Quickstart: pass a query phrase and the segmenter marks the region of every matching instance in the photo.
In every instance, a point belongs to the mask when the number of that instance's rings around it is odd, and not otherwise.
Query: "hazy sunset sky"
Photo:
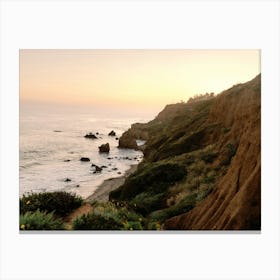
[[[124,110],[128,108],[133,109],[153,110],[157,111],[161,109],[167,104],[183,101],[196,94],[211,92],[218,93],[230,87],[234,84],[248,81],[260,73],[260,52],[256,50],[20,50],[20,101],[26,101],[78,105],[90,105],[110,108],[117,107]]]

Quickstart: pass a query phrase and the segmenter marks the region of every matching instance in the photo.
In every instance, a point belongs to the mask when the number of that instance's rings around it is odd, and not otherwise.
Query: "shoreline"
[[[109,200],[109,193],[114,190],[116,189],[123,184],[126,178],[137,170],[138,164],[134,164],[126,171],[124,175],[120,177],[107,179],[100,185],[97,188],[92,194],[85,199],[85,202],[91,203],[94,201],[105,202]]]

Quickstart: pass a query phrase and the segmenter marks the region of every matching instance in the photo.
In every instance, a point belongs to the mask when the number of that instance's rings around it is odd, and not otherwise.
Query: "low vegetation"
[[[35,212],[36,210],[43,211],[49,213],[53,212],[57,216],[64,217],[77,208],[82,204],[83,199],[75,194],[73,194],[66,192],[45,192],[43,193],[34,193],[23,195],[20,201],[20,214],[24,214],[27,212]]]
[[[70,213],[77,208],[81,206],[83,202],[82,198],[74,194],[69,193],[65,192],[47,192],[43,193],[34,193],[23,195],[19,202],[20,204],[20,230],[55,230],[64,229],[63,223],[63,219]]]
[[[143,216],[135,212],[131,207],[126,204],[117,202],[115,203],[111,202],[103,203],[97,203],[97,202],[93,204],[93,211],[87,215],[83,215],[75,220],[74,219],[73,226],[73,230],[142,230],[144,225],[144,221]]]
[[[64,228],[62,220],[57,218],[52,214],[54,213],[39,212],[41,211],[37,210],[34,212],[27,212],[24,214],[20,215],[20,230],[63,230]]]

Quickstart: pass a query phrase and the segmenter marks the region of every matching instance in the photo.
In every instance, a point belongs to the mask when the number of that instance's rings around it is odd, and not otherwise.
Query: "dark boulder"
[[[96,139],[98,138],[94,135],[96,134],[90,133],[88,134],[87,134],[83,137],[87,138],[92,139]]]
[[[80,161],[85,162],[87,162],[91,160],[87,157],[82,157],[81,156]]]
[[[107,144],[102,144],[102,145],[97,148],[99,148],[99,152],[104,153],[109,153],[110,149],[109,143],[105,143]]]
[[[115,140],[119,140],[118,136],[117,138],[116,136]]]
[[[72,180],[68,178],[67,178],[63,181],[66,182],[70,182]]]
[[[116,136],[116,134],[113,130],[107,135],[112,136]]]
[[[70,162],[70,159],[66,159],[66,160],[63,161],[65,162]]]
[[[102,170],[102,168],[98,166],[95,166],[95,172],[101,172]]]

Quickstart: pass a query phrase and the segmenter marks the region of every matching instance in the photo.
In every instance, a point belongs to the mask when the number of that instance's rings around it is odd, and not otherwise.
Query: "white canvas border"
[[[279,159],[279,31],[279,1],[273,1],[95,1],[7,1],[1,1],[1,191],[0,195],[1,203],[1,254],[0,279],[250,279],[279,279]],[[205,49],[262,49],[262,230],[261,234],[198,234],[194,233],[184,234],[57,234],[21,235],[18,230],[18,50],[25,48],[100,49],[104,48]]]

